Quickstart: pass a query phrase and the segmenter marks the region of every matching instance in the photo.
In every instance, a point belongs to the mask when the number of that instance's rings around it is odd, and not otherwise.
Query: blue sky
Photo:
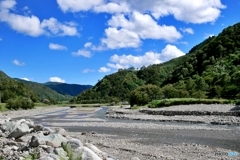
[[[49,81],[53,81],[78,84],[95,84],[106,75],[116,72],[119,68],[127,68],[132,67],[139,68],[153,64],[161,63],[185,54],[195,45],[201,42],[206,38],[213,35],[218,35],[225,27],[240,22],[240,0],[167,0],[96,0],[18,0],[0,0],[0,69],[11,77],[18,78],[43,83]]]

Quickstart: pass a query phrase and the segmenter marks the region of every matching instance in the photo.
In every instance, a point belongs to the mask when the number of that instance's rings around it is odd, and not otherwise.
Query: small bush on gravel
[[[82,160],[82,155],[81,154],[77,157],[73,158],[74,152],[74,151],[71,147],[66,144],[68,143],[63,142],[62,141],[61,146],[66,153],[67,151],[67,155],[69,158],[69,160]]]

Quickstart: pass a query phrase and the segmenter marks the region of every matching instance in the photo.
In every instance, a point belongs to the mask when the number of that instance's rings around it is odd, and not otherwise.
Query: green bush
[[[12,109],[17,110],[21,108],[22,109],[32,109],[34,106],[34,104],[31,99],[19,97],[14,99],[9,99],[6,103],[6,108],[8,109]]]
[[[66,144],[68,143],[63,142],[62,141],[61,146],[63,149],[67,154],[69,160],[82,160],[82,155],[80,152],[79,154],[74,156],[74,149],[71,149],[73,148],[69,145]]]
[[[236,105],[240,105],[240,100],[236,100],[235,103]]]
[[[149,103],[149,108],[153,108],[164,107],[176,105],[181,105],[198,104],[229,104],[233,103],[229,100],[223,99],[205,99],[189,98],[174,98],[172,99],[167,99],[159,100],[155,100]]]
[[[132,108],[134,105],[143,106],[147,104],[153,100],[157,98],[159,98],[163,96],[163,95],[160,88],[159,87],[154,85],[148,84],[149,85],[144,85],[140,87],[139,87],[130,93],[130,94],[129,102]]]

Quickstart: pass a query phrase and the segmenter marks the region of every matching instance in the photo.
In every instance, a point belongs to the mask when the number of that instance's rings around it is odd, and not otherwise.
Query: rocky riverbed
[[[41,124],[46,127],[62,127],[66,129],[69,137],[78,139],[84,144],[90,143],[98,148],[103,152],[116,158],[122,160],[129,160],[132,158],[144,160],[169,159],[240,159],[236,154],[240,152],[240,136],[239,117],[235,116],[224,116],[206,115],[202,116],[180,115],[176,116],[150,115],[137,110],[132,111],[127,108],[113,107],[108,111],[107,117],[97,115],[101,108],[76,108],[72,109],[68,107],[63,108],[55,107],[47,109],[36,109],[27,111],[16,111],[6,112],[2,114],[13,118],[22,117],[29,118],[34,121]],[[190,106],[190,111],[216,111],[227,112],[233,109],[237,110],[236,106],[212,105],[191,105],[187,106],[176,106],[165,108],[166,110],[181,111],[188,110]],[[231,124],[211,125],[213,121],[219,122],[222,120],[225,122],[232,122]],[[233,153],[232,156],[228,156],[228,153]],[[165,119],[170,122],[161,121]],[[194,123],[200,121],[202,123]],[[123,120],[123,115],[125,116]]]
[[[136,110],[124,109],[113,107],[108,110],[106,116],[110,118],[125,119],[136,120],[147,121],[170,122],[181,122],[194,123],[194,124],[198,123],[207,124],[230,125],[240,125],[240,108],[239,106],[231,105],[207,105],[201,104],[199,105],[180,105],[176,106],[166,107],[155,109],[142,109]]]

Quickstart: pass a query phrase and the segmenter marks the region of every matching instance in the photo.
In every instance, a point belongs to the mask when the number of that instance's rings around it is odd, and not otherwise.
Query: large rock
[[[93,160],[115,160],[117,159],[107,155],[107,153],[103,152],[91,143],[86,143],[84,147],[82,143],[79,139],[72,138],[68,135],[65,129],[57,127],[55,128],[44,127],[43,125],[34,125],[34,121],[22,119],[21,120],[13,121],[9,117],[0,116],[0,157],[4,159],[28,159],[32,153],[36,153],[39,157],[38,160],[55,160],[70,159]]]
[[[50,129],[54,132],[51,133],[59,134],[65,137],[67,136],[67,131],[63,128],[59,127],[55,127]]]
[[[107,159],[108,155],[107,153],[100,150],[94,145],[90,143],[85,143],[85,146],[89,148],[90,149],[100,157],[103,159]]]
[[[12,137],[17,139],[18,138],[30,132],[30,130],[29,126],[25,123],[27,121],[23,119],[22,119],[18,121],[11,121],[7,122],[3,125],[3,129],[4,129],[7,134],[8,132],[8,137],[11,138],[12,138]]]
[[[48,145],[52,147],[60,147],[62,142],[65,142],[65,144],[68,140],[61,135],[59,134],[50,134],[46,136],[41,132],[39,134],[32,136],[31,142],[29,143],[30,147],[38,147],[40,145]]]
[[[1,125],[5,124],[5,123],[10,121],[10,118],[5,116],[1,116],[0,114],[0,131],[1,129]]]
[[[76,159],[80,157],[83,158],[80,160],[102,160],[102,158],[101,158],[95,153],[90,149],[86,147],[82,146],[84,147],[80,147],[74,150],[73,159]]]
[[[37,131],[43,131],[44,129],[43,125],[41,124],[37,124],[34,126],[34,130]]]
[[[69,149],[73,149],[74,150],[78,148],[83,146],[82,142],[80,140],[74,138],[70,139],[67,143],[68,150]]]

